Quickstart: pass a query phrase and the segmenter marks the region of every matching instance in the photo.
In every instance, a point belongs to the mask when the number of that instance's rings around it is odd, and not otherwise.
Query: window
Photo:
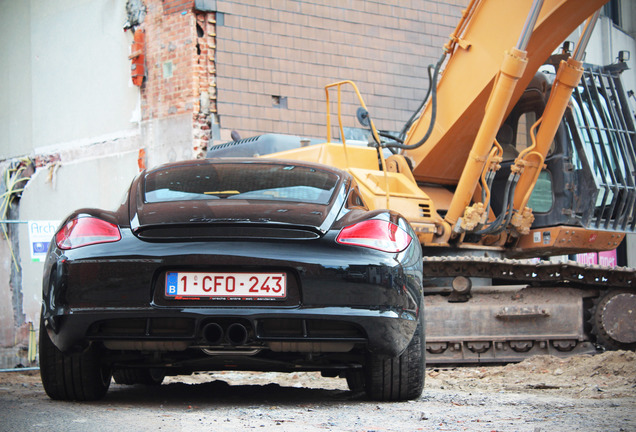
[[[278,201],[293,201],[326,204],[330,201],[339,180],[338,175],[332,172],[295,164],[245,163],[203,163],[194,165],[188,164],[159,169],[148,173],[145,178],[145,201],[151,203],[173,201],[231,199]]]
[[[552,209],[553,203],[552,180],[550,173],[547,171],[542,171],[539,175],[537,182],[528,201],[528,207],[532,209],[536,213],[547,213]]]
[[[620,0],[611,0],[603,6],[602,14],[610,19],[616,26],[621,27],[621,16],[620,12],[621,4]]]

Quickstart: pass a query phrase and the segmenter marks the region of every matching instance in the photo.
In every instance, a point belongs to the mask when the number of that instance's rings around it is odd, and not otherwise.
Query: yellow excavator
[[[620,78],[624,62],[602,67],[583,63],[585,49],[605,0],[471,0],[436,64],[429,67],[429,94],[401,131],[379,131],[354,82],[345,81],[327,85],[327,137],[323,142],[270,134],[211,147],[207,157],[248,155],[319,162],[346,170],[354,176],[367,207],[392,209],[407,217],[417,234],[424,254],[427,362],[433,364],[516,362],[535,354],[569,355],[607,349],[636,349],[636,282],[635,269],[584,264],[550,257],[615,249],[636,226],[636,137],[634,122]],[[362,144],[345,138],[353,117],[368,130],[369,141]],[[573,50],[565,43],[560,54],[553,54],[561,44],[583,22],[585,26]],[[354,105],[358,107],[355,116],[343,116]],[[331,139],[336,130],[340,138]]]

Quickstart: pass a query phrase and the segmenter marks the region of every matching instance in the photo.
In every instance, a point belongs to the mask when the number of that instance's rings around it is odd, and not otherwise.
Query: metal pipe
[[[209,323],[203,327],[202,332],[203,337],[208,343],[212,345],[216,345],[220,344],[223,339],[224,332],[222,327],[217,323]]]
[[[231,345],[236,346],[244,345],[248,338],[248,331],[246,327],[242,324],[238,323],[233,323],[227,328],[226,337],[228,341]]]
[[[519,154],[517,161],[524,159],[532,153],[538,157],[536,163],[526,164],[519,180],[515,196],[514,209],[518,212],[523,212],[540,173],[543,162],[549,152],[550,148],[574,90],[580,81],[583,74],[582,64],[581,60],[600,11],[596,11],[588,20],[584,30],[578,41],[574,54],[566,61],[561,62],[547,103],[540,121],[540,126],[532,145]]]
[[[516,46],[516,48],[522,51],[525,51],[528,43],[533,31],[541,9],[543,4],[543,0],[534,0],[529,13]]]
[[[572,56],[574,60],[578,61],[582,61],[585,53],[586,48],[588,44],[594,29],[596,23],[600,15],[600,8],[587,20],[583,33],[580,37],[574,52]]]
[[[14,368],[0,369],[0,373],[7,372],[13,372],[32,371],[38,371],[41,369],[38,367],[25,367],[21,368]]]

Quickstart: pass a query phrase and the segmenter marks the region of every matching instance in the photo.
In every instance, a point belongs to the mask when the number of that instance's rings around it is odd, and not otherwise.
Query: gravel
[[[233,372],[199,373],[189,376],[169,377],[158,387],[112,385],[103,401],[88,403],[62,402],[49,400],[43,391],[37,372],[9,372],[0,374],[0,431],[64,430],[69,431],[118,431],[127,429],[136,431],[183,430],[241,431],[245,430],[302,431],[521,431],[537,432],[582,431],[636,431],[636,356],[633,352],[615,351],[592,356],[576,356],[564,359],[548,356],[537,356],[516,365],[427,369],[426,389],[419,400],[399,403],[379,403],[366,400],[363,394],[349,392],[343,379],[324,378],[314,373],[294,373],[290,374]]]

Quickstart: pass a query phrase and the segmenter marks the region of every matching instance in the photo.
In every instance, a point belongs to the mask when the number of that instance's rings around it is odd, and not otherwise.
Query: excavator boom
[[[452,40],[452,51],[437,88],[437,112],[432,134],[421,147],[405,152],[414,162],[413,174],[418,181],[439,184],[455,185],[459,180],[484,117],[485,108],[506,53],[516,45],[533,2],[529,0],[488,0],[484,1],[472,1],[464,13],[466,20]],[[541,8],[537,21],[526,48],[527,64],[502,115],[506,117],[534,76],[537,70],[569,35],[608,0],[546,0]],[[413,125],[404,143],[410,145],[420,140],[424,135],[430,122],[432,107],[429,103],[420,117]]]

